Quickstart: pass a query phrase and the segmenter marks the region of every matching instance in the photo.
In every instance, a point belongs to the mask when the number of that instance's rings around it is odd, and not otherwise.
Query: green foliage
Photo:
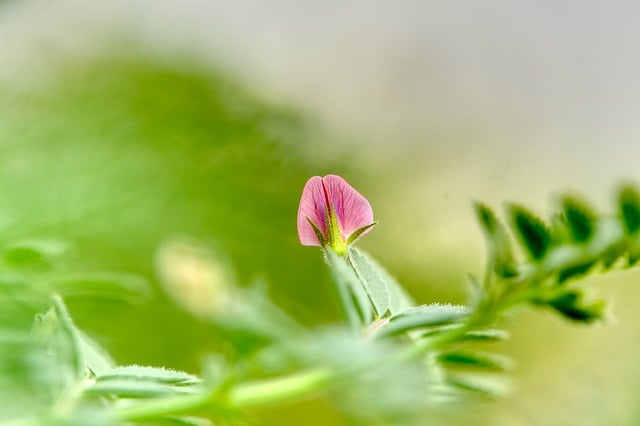
[[[495,273],[501,276],[507,277],[514,276],[516,273],[512,250],[510,241],[504,226],[499,222],[494,213],[488,206],[480,203],[475,203],[474,206],[478,220],[485,233],[491,255],[490,261],[493,263],[493,268]]]
[[[415,330],[431,327],[448,325],[462,322],[470,314],[470,309],[463,306],[447,304],[433,304],[410,308],[398,314],[391,317],[388,323],[382,327],[376,332],[375,336],[379,338],[403,334]]]
[[[595,216],[588,207],[585,206],[582,202],[570,197],[565,197],[563,201],[563,209],[566,220],[572,239],[579,243],[587,242],[594,234],[596,221]]]
[[[547,254],[552,242],[550,232],[545,224],[533,214],[521,206],[514,205],[510,207],[509,212],[514,230],[526,249],[531,258],[535,260],[540,260]]]
[[[368,256],[356,248],[352,246],[349,249],[349,259],[354,271],[362,283],[372,303],[375,312],[378,317],[383,317],[396,314],[412,306],[413,302],[403,288],[390,276],[388,272]]]
[[[451,351],[441,354],[439,357],[440,362],[451,365],[478,368],[484,368],[507,371],[513,369],[513,361],[509,358],[502,355],[476,351]]]
[[[602,320],[605,316],[605,309],[606,305],[604,301],[598,301],[587,303],[583,301],[583,294],[577,291],[568,291],[550,300],[546,301],[548,305],[562,314],[569,319],[586,323],[590,323]]]
[[[635,234],[640,228],[640,196],[635,188],[631,186],[626,186],[620,191],[619,200],[619,205],[620,207],[622,220],[627,234]]]
[[[488,242],[487,270],[483,282],[476,281],[473,307],[435,303],[417,306],[397,281],[371,256],[352,246],[343,254],[324,249],[325,259],[337,288],[348,324],[309,325],[309,315],[327,296],[313,285],[323,282],[318,266],[299,253],[290,222],[299,194],[293,190],[310,173],[294,149],[304,127],[296,118],[256,101],[225,81],[141,63],[122,63],[78,68],[80,74],[54,84],[51,93],[13,93],[0,103],[0,175],[5,187],[0,223],[6,224],[0,262],[0,420],[23,424],[75,425],[200,424],[248,423],[245,410],[284,403],[320,393],[341,410],[369,425],[392,419],[405,425],[428,409],[439,393],[456,398],[467,392],[493,396],[501,394],[501,375],[512,368],[512,360],[484,347],[510,337],[499,323],[522,306],[539,306],[585,325],[605,319],[606,303],[586,298],[591,289],[581,278],[621,266],[621,256],[633,265],[640,257],[640,197],[630,186],[620,192],[619,211],[610,217],[598,214],[574,197],[565,197],[550,226],[523,207],[513,206],[507,211],[512,235],[487,205],[475,204],[475,211]],[[262,284],[244,288],[258,274],[277,288],[276,298],[301,299],[305,307],[293,318],[271,299]],[[178,234],[199,235],[205,243],[169,247],[161,242]],[[184,371],[129,364],[132,357],[162,365],[187,365]],[[194,374],[201,354],[210,352],[213,340],[221,340],[219,356],[205,356],[201,373]],[[132,330],[120,342],[109,340],[123,329]],[[90,336],[107,337],[109,352]],[[166,298],[154,290],[155,281],[161,281]],[[365,231],[356,230],[350,244]],[[128,312],[122,304],[138,304]]]
[[[325,253],[328,265],[339,292],[344,301],[342,306],[347,310],[346,315],[352,325],[357,329],[373,320],[373,310],[372,301],[363,283],[357,275],[354,270],[349,267],[347,260],[335,253],[331,248],[326,248]],[[351,298],[356,303],[350,303]]]

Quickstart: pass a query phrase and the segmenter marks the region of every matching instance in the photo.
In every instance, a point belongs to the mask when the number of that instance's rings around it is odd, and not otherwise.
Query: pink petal
[[[373,213],[370,203],[341,177],[334,175],[326,175],[322,180],[327,196],[335,211],[342,233],[343,240],[345,240],[355,231],[374,222]],[[363,235],[370,231],[370,229],[363,233]]]
[[[308,222],[307,217],[320,229],[326,237],[327,229],[325,214],[326,200],[321,177],[315,176],[308,180],[304,187],[299,207],[297,219],[297,226],[299,238],[302,245],[309,246],[320,246],[321,244],[311,226]]]

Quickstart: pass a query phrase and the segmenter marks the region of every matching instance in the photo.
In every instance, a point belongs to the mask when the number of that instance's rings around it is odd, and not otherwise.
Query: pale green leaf
[[[503,355],[492,353],[476,351],[465,350],[463,351],[456,351],[446,352],[439,355],[439,361],[447,365],[453,365],[461,367],[481,368],[507,371],[513,369],[514,364],[511,358]]]
[[[458,389],[491,398],[497,398],[505,395],[509,390],[509,388],[505,382],[497,380],[493,377],[489,378],[473,377],[469,375],[449,375],[445,381],[448,385]]]
[[[149,383],[155,383],[168,384],[176,386],[190,386],[198,384],[202,381],[197,377],[187,373],[179,371],[157,367],[132,365],[128,366],[123,366],[114,368],[102,374],[97,377],[97,382],[105,382],[115,380],[125,380]]]
[[[107,351],[96,342],[83,332],[79,330],[78,335],[81,350],[86,367],[95,375],[100,375],[116,367],[115,361],[111,357]]]
[[[494,329],[488,329],[484,330],[476,330],[468,332],[464,335],[462,339],[468,341],[499,341],[506,340],[510,337],[510,333],[506,330]]]
[[[349,266],[344,258],[341,257],[328,247],[325,252],[328,265],[343,300],[343,304],[347,315],[354,323],[358,317],[362,323],[367,324],[373,319],[372,302],[361,281],[355,273]]]
[[[466,318],[471,311],[468,307],[458,305],[444,304],[432,304],[407,309],[399,314],[392,317],[387,325],[379,329],[374,335],[378,338],[402,334],[417,329],[447,325],[457,323]]]
[[[413,302],[404,289],[389,275],[387,271],[383,268],[374,260],[363,252],[354,247],[349,247],[349,259],[358,277],[362,283],[373,304],[376,314],[381,317],[389,314],[393,315],[409,307],[413,306]]]
[[[33,327],[33,333],[48,349],[50,356],[54,357],[57,367],[54,380],[62,390],[85,375],[85,362],[78,329],[74,325],[63,301],[59,296],[53,296],[52,301],[53,305],[46,313],[36,315]]]
[[[135,379],[117,378],[106,380],[99,380],[92,386],[85,390],[86,393],[125,398],[154,398],[180,394],[191,394],[195,392],[194,388],[187,386],[176,386],[160,382],[152,381],[144,381]]]
[[[4,257],[7,263],[13,266],[21,267],[30,266],[44,266],[51,265],[54,261],[68,250],[68,245],[62,241],[56,240],[50,240],[31,239],[12,242],[5,247],[4,252]]]
[[[138,275],[122,273],[95,273],[77,274],[69,275],[55,279],[53,285],[56,291],[65,297],[71,298],[94,299],[102,301],[115,301],[129,303],[139,303],[148,299],[150,295],[151,288],[147,280],[143,277]]]

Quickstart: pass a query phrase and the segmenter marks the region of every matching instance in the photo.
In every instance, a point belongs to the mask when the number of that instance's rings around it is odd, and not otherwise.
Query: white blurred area
[[[332,1],[320,2],[285,0],[197,1],[111,0],[107,1],[43,0],[0,3],[0,75],[14,83],[30,75],[46,76],[55,66],[64,66],[111,40],[174,59],[193,57],[216,68],[224,69],[271,100],[300,108],[328,125],[341,143],[313,146],[315,156],[339,155],[347,140],[361,152],[350,157],[361,164],[362,176],[351,178],[371,193],[377,188],[365,188],[369,176],[385,176],[386,183],[372,198],[380,203],[377,213],[382,222],[402,223],[397,217],[406,211],[403,229],[390,224],[380,237],[396,247],[419,233],[431,235],[415,252],[416,261],[436,248],[460,246],[460,238],[450,231],[475,232],[469,212],[470,199],[483,199],[499,207],[505,199],[533,204],[542,214],[549,206],[549,194],[566,190],[586,193],[601,206],[608,206],[615,186],[623,179],[639,179],[640,101],[640,26],[636,24],[640,7],[636,2],[474,1]]]

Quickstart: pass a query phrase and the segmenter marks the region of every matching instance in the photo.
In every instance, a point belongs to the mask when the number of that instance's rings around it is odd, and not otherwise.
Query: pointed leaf
[[[374,222],[370,224],[362,227],[358,229],[351,234],[346,241],[347,245],[354,243],[359,237],[370,230],[370,228],[374,227],[377,223],[378,222]]]
[[[385,269],[380,266],[377,262],[363,252],[354,247],[349,247],[349,258],[354,269],[358,277],[362,283],[373,304],[376,314],[381,317],[388,312],[392,315],[400,312],[414,305],[414,303],[405,291],[396,280],[391,277]]]
[[[514,365],[512,359],[503,355],[477,351],[467,351],[455,351],[443,353],[439,357],[440,362],[445,364],[477,368],[484,368],[496,370],[502,370],[507,371],[513,369]]]
[[[589,240],[595,232],[596,220],[595,214],[583,203],[575,198],[565,197],[563,201],[563,210],[572,239],[579,243],[585,242]]]
[[[180,371],[156,367],[129,365],[114,368],[98,376],[97,381],[102,382],[119,379],[133,380],[143,382],[163,383],[178,386],[190,386],[198,384],[202,381],[199,378],[190,374]]]
[[[94,375],[100,375],[116,367],[115,361],[111,357],[107,351],[87,335],[80,330],[78,334],[80,348],[86,368]]]
[[[449,375],[446,380],[446,384],[455,388],[490,398],[495,398],[503,396],[508,392],[508,388],[504,384],[493,379],[483,379],[466,375]]]
[[[417,329],[447,325],[457,323],[466,318],[471,311],[469,308],[460,305],[440,304],[431,304],[408,309],[392,317],[389,322],[374,333],[375,338],[380,338],[402,334]]]
[[[589,272],[593,265],[594,265],[594,261],[588,260],[583,263],[570,266],[562,270],[558,274],[558,283],[562,283],[572,278],[579,277],[584,275]]]
[[[160,382],[148,381],[143,381],[132,379],[120,378],[114,379],[103,381],[97,381],[92,386],[85,390],[85,393],[108,396],[113,396],[121,398],[155,398],[183,394],[193,394],[197,390],[188,386],[175,386]]]
[[[509,208],[514,230],[519,237],[531,258],[535,260],[539,260],[545,257],[551,244],[551,236],[549,231],[545,224],[537,217],[521,206],[514,205]]]
[[[635,234],[640,228],[640,196],[635,188],[630,186],[626,186],[620,191],[619,200],[619,204],[625,231],[629,234]]]
[[[548,305],[565,316],[567,318],[576,321],[587,323],[592,323],[604,319],[605,315],[606,302],[601,300],[596,301],[585,304],[582,299],[582,293],[575,291],[569,291],[547,302]]]
[[[517,274],[514,262],[509,238],[503,226],[489,207],[481,203],[475,203],[474,206],[478,220],[484,231],[493,261],[493,268],[495,273],[503,277],[511,277]]]
[[[71,319],[64,303],[60,297],[54,296],[52,300],[52,306],[47,312],[36,316],[33,327],[34,334],[47,348],[50,355],[54,358],[57,365],[56,373],[51,372],[55,376],[54,380],[60,388],[60,392],[85,375],[85,366],[84,353],[82,349],[78,330]]]
[[[359,319],[357,322],[361,324],[367,324],[373,319],[372,302],[361,281],[355,273],[349,266],[346,260],[337,254],[331,249],[327,247],[326,254],[326,259],[334,280],[343,299],[343,304],[348,317],[352,318],[351,321],[355,321],[354,317]]]
[[[499,341],[506,340],[510,337],[510,333],[506,330],[494,329],[488,329],[484,330],[477,330],[468,332],[464,335],[463,340],[468,341]]]

